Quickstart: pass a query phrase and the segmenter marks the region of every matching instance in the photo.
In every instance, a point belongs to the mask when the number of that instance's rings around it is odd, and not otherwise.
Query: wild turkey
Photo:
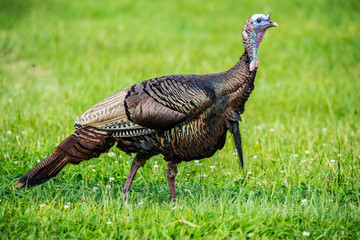
[[[148,159],[155,155],[162,154],[166,162],[166,173],[172,200],[176,200],[175,183],[175,178],[177,174],[177,165],[183,161],[188,161],[210,157],[218,150],[223,148],[228,130],[232,133],[242,167],[243,162],[239,124],[240,116],[244,111],[244,106],[250,94],[254,88],[254,80],[258,65],[257,53],[260,42],[267,28],[279,26],[271,20],[269,15],[255,14],[246,21],[242,34],[245,51],[235,66],[225,72],[205,75],[175,75],[159,77],[136,84],[112,95],[99,103],[83,114],[75,123],[76,131],[64,140],[50,155],[17,181],[16,186],[20,188],[38,185],[56,176],[67,163],[76,164],[97,157],[102,153],[107,152],[116,142],[118,148],[127,153],[136,153],[127,179],[123,189],[125,198],[135,175],[139,167],[143,166]]]

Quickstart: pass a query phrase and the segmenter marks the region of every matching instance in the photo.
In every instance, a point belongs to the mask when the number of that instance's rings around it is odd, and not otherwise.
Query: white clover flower
[[[306,205],[307,203],[307,199],[302,199],[301,202],[302,205]]]
[[[275,129],[274,128],[270,128],[269,131],[271,132],[275,132]]]
[[[43,208],[45,205],[44,204],[40,204],[40,208]]]
[[[94,172],[96,172],[96,170],[94,169],[91,170]]]
[[[336,155],[339,157],[341,157],[343,155],[340,153]]]
[[[108,189],[108,190],[112,188],[111,185],[106,185],[106,189]]]
[[[310,150],[305,150],[306,155],[307,154],[310,154],[311,153]]]
[[[253,158],[256,159],[258,158],[257,155],[254,155]]]
[[[112,223],[113,222],[109,221],[105,224],[110,225],[112,225]]]
[[[173,210],[177,209],[176,208],[176,206],[171,209]]]
[[[26,131],[22,131],[21,134],[24,135],[26,134]]]
[[[285,173],[285,170],[281,170],[280,173]]]
[[[192,192],[188,189],[184,189],[184,191],[191,193]]]
[[[233,153],[233,155],[238,155],[238,152],[234,150]]]
[[[327,128],[322,128],[322,132],[325,133],[327,132]]]
[[[203,177],[207,177],[207,175],[205,174],[200,175]]]
[[[249,233],[248,236],[249,238],[254,236],[254,233]]]
[[[14,164],[18,164],[18,161],[14,161]]]
[[[118,162],[119,161],[115,161],[116,165]]]
[[[300,161],[303,163],[307,161],[305,160]]]
[[[98,187],[94,187],[92,191],[95,192],[99,190],[99,188]]]
[[[157,170],[159,166],[156,164],[154,166],[154,170]]]
[[[142,201],[137,204],[141,205],[143,204],[143,201]]]
[[[293,157],[298,157],[298,154],[294,154]]]
[[[262,124],[255,126],[255,128],[262,129],[266,127],[266,124],[262,123]]]
[[[64,209],[67,210],[71,209],[70,208],[70,205],[64,205]]]
[[[39,163],[42,161],[38,159],[39,160],[35,160]]]
[[[109,182],[113,182],[115,180],[114,177],[110,177],[109,180]]]
[[[310,236],[310,232],[308,232],[304,231],[303,234],[303,236],[307,237]]]
[[[111,152],[110,151],[107,155],[110,157],[115,157],[115,153]]]
[[[233,180],[236,182],[240,180],[240,179],[244,179],[240,176],[238,177],[237,177]]]
[[[248,173],[247,171],[247,174],[248,176],[252,174],[253,173],[249,171]]]
[[[333,159],[329,161],[332,163],[334,163],[337,162]]]
[[[5,155],[4,153],[4,158],[9,158],[9,154],[7,152]]]
[[[215,170],[215,166],[210,166],[211,171],[214,171]]]
[[[9,135],[12,135],[12,131],[7,131],[8,136]]]
[[[13,101],[12,97],[11,99],[10,97],[8,100],[9,103],[12,103]]]
[[[229,172],[225,173],[230,176],[232,174]]]

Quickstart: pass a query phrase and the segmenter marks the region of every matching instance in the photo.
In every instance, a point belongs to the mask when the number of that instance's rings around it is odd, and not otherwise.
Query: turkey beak
[[[279,27],[279,26],[276,22],[270,21],[270,26],[273,27]]]
[[[270,16],[270,14],[268,14],[267,17],[267,19],[270,24],[267,26],[272,27],[279,27],[279,25],[275,22],[271,21]]]

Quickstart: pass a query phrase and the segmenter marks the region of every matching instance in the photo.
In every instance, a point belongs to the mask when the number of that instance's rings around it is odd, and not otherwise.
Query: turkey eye
[[[258,17],[257,22],[260,23],[261,21],[260,17],[259,19]]]

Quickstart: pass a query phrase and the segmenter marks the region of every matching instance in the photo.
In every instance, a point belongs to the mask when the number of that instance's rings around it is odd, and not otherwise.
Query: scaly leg
[[[177,174],[177,163],[172,163],[174,162],[167,161],[166,164],[166,170],[167,178],[170,190],[171,195],[171,199],[172,199],[175,204],[176,202],[176,197],[175,182],[175,178]]]
[[[136,154],[132,163],[131,168],[129,173],[123,190],[124,196],[124,200],[126,200],[127,196],[127,194],[138,169],[145,164],[146,160],[150,158],[148,157],[146,157],[139,154]]]

